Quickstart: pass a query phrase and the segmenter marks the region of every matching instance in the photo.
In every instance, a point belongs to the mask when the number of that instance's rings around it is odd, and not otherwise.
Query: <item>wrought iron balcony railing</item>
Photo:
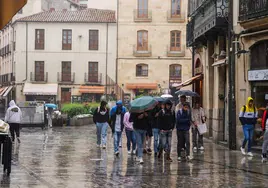
[[[10,73],[6,74],[0,75],[0,81],[1,85],[10,85],[12,81],[13,83],[15,80],[15,75],[14,77],[13,73]]]
[[[268,16],[268,0],[240,0],[239,3],[239,20],[242,21],[246,21],[251,19],[258,18],[266,16]]]
[[[75,73],[69,73],[59,72],[57,73],[58,77],[58,82],[61,83],[73,83],[75,80]]]
[[[48,72],[41,73],[31,72],[30,72],[30,81],[33,82],[47,82],[48,76]]]
[[[101,85],[102,83],[102,74],[100,73],[101,74],[89,73],[85,73],[85,77],[84,80],[85,78],[85,83],[88,84]]]

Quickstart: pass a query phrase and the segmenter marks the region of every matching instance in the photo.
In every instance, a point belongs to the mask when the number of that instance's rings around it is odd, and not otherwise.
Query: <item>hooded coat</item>
[[[242,125],[255,125],[257,122],[258,113],[257,110],[254,105],[251,107],[249,106],[249,102],[254,100],[253,99],[252,97],[248,97],[247,102],[247,104],[241,108],[239,116],[239,119]]]
[[[22,113],[20,109],[16,104],[14,100],[11,100],[9,104],[9,107],[6,112],[5,118],[5,122],[12,123],[16,123],[20,124],[21,122],[22,117]]]
[[[126,109],[123,105],[123,102],[120,100],[119,99],[116,103],[116,107],[115,105],[110,111],[110,117],[114,115],[114,113],[115,115],[118,107],[118,106],[122,106],[122,113],[124,113],[125,114],[127,110]]]

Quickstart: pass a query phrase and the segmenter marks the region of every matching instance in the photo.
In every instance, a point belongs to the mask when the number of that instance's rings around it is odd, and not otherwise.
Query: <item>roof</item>
[[[49,11],[43,12],[29,16],[21,18],[16,21],[20,22],[58,22],[67,23],[71,22],[86,23],[115,23],[116,21],[115,15],[115,11],[110,10],[92,9],[83,9],[85,10],[72,11],[68,11],[64,10],[60,11]]]

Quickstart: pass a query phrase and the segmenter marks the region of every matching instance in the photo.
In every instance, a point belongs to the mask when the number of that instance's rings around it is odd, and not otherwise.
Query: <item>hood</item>
[[[16,104],[14,100],[11,100],[9,103],[9,105],[10,107],[15,106],[16,106]]]
[[[122,103],[123,105],[122,100],[118,100],[116,103],[116,105],[122,105]]]
[[[252,101],[250,100],[254,101],[252,97],[248,97],[246,105],[247,104],[248,106],[249,102],[250,101]]]

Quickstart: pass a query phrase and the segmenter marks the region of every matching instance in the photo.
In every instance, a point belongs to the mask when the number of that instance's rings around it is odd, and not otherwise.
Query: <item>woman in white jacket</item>
[[[20,142],[20,125],[22,117],[22,113],[20,109],[16,104],[14,100],[11,100],[9,104],[9,107],[6,112],[5,118],[5,122],[7,122],[8,123],[10,127],[10,131],[13,143],[15,139],[15,132],[19,144]]]

